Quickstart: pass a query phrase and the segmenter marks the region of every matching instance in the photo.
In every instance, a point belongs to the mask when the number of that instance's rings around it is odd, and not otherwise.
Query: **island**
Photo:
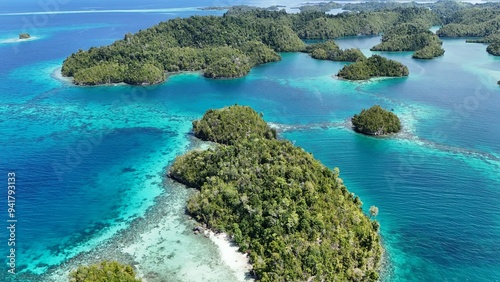
[[[330,2],[314,3],[306,3],[303,5],[299,7],[294,7],[291,9],[298,9],[302,12],[320,12],[324,13],[328,12],[333,9],[341,8],[342,6],[341,4],[331,1]]]
[[[77,269],[72,271],[69,275],[69,282],[85,282],[89,281],[96,282],[141,282],[141,279],[135,279],[136,275],[133,269],[130,265],[125,265],[120,263],[116,261],[103,261],[99,263],[87,266],[81,265]]]
[[[381,43],[371,48],[372,51],[416,51],[412,57],[418,59],[431,59],[443,55],[445,50],[441,47],[442,43],[436,35],[421,25],[410,23],[406,23],[395,26],[382,35]]]
[[[382,251],[378,232],[379,224],[363,213],[361,200],[345,188],[337,168],[330,170],[304,150],[285,140],[277,140],[271,128],[267,126],[260,115],[248,107],[236,105],[219,110],[209,110],[202,119],[193,123],[195,134],[207,140],[223,143],[207,150],[195,150],[177,158],[167,174],[179,182],[199,190],[188,200],[187,211],[192,217],[215,232],[224,232],[231,236],[242,252],[247,253],[253,266],[254,277],[260,281],[377,281],[379,277],[378,269]]]
[[[195,16],[170,20],[133,34],[128,33],[121,39],[108,46],[93,47],[86,51],[80,50],[74,53],[64,60],[61,71],[63,76],[73,78],[73,83],[79,85],[95,85],[125,83],[133,85],[144,85],[161,83],[168,77],[165,73],[174,73],[182,71],[200,71],[207,78],[237,78],[245,75],[256,65],[281,60],[280,52],[310,52],[315,58],[345,61],[355,61],[362,57],[359,50],[334,50],[333,46],[321,45],[308,49],[302,39],[332,39],[345,36],[364,35],[376,35],[402,23],[419,21],[430,25],[429,20],[436,16],[427,8],[414,8],[355,13],[347,12],[336,15],[329,15],[319,11],[306,11],[296,14],[287,14],[285,10],[274,11],[264,8],[254,8],[238,6],[230,8],[222,17],[212,16]]]
[[[330,40],[329,41],[308,45],[305,50],[306,53],[310,53],[311,57],[321,60],[343,61],[350,62],[355,62],[366,58],[362,52],[358,49],[354,48],[343,50],[339,48],[337,44],[334,41]]]
[[[263,114],[257,114],[254,110],[249,107],[244,107],[236,105],[217,110],[209,110],[204,114],[203,119],[199,120],[193,121],[193,131],[195,136],[200,139],[206,141],[211,141],[222,144],[232,145],[243,139],[263,138],[268,139],[276,139],[277,134],[275,129],[269,127],[266,122],[262,119]]]
[[[378,136],[385,135],[392,133],[398,133],[401,129],[401,124],[399,118],[393,113],[382,108],[378,105],[375,105],[367,110],[365,109],[362,110],[359,115],[357,114],[354,115],[351,120],[355,131],[363,134],[370,135]]]
[[[20,34],[19,35],[19,39],[28,39],[32,37],[27,33],[22,33]]]
[[[492,44],[488,45],[487,49],[486,49],[489,54],[496,56],[500,56],[500,42],[496,42],[494,43],[490,43]]]
[[[354,63],[345,66],[338,72],[337,77],[348,80],[365,80],[376,77],[401,77],[408,76],[409,72],[408,67],[396,61],[385,58],[379,55],[374,55],[369,58],[360,60]]]

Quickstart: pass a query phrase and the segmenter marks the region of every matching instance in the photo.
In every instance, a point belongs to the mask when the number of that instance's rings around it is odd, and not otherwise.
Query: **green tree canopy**
[[[379,44],[371,48],[372,51],[416,51],[413,56],[414,58],[423,59],[430,59],[444,54],[444,49],[440,48],[442,43],[436,35],[427,29],[420,25],[412,23],[402,23],[388,30],[382,37],[382,42]]]
[[[313,58],[323,60],[342,61],[355,62],[366,58],[360,50],[356,48],[348,49],[344,50],[340,49],[334,41],[330,40],[329,41],[313,44],[307,46],[305,52],[310,53]]]
[[[385,110],[378,105],[376,105],[367,110],[363,109],[359,115],[355,114],[351,120],[353,124],[355,130],[361,133],[369,135],[383,135],[391,133],[398,133],[401,129],[401,124],[399,118],[393,113],[389,111]]]
[[[408,76],[409,72],[408,68],[404,65],[396,61],[387,59],[381,56],[377,55],[370,56],[370,58],[358,61],[349,65],[344,66],[338,73],[337,76],[345,79],[352,80],[364,80],[375,77],[395,77]]]
[[[69,274],[69,281],[72,282],[141,282],[141,280],[135,278],[135,273],[131,266],[122,264],[116,261],[104,261],[99,263],[86,266],[80,266]]]
[[[270,128],[260,115],[251,108],[247,106],[234,105],[229,107],[217,110],[208,110],[204,115],[202,119],[193,122],[193,129],[195,136],[201,139],[215,142],[223,144],[231,144],[242,139],[264,138],[269,139],[276,139],[276,131]]]

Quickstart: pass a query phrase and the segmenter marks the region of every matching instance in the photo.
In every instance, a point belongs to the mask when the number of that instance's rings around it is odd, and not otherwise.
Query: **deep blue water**
[[[283,61],[257,67],[246,77],[233,80],[208,80],[197,74],[184,74],[170,77],[166,83],[151,87],[107,86],[103,87],[76,87],[55,78],[64,58],[77,50],[111,43],[129,32],[134,32],[170,18],[199,14],[221,14],[215,11],[201,11],[184,7],[238,4],[243,2],[215,1],[201,4],[195,1],[174,2],[150,1],[143,3],[110,1],[103,4],[99,1],[60,1],[59,11],[118,10],[147,10],[131,12],[79,13],[49,15],[12,13],[39,12],[45,9],[35,2],[7,3],[0,3],[0,138],[3,149],[0,160],[0,174],[7,182],[7,172],[16,172],[16,237],[17,267],[20,272],[39,275],[84,251],[90,250],[98,243],[127,228],[130,221],[143,215],[154,203],[157,196],[170,191],[161,184],[165,166],[189,147],[190,120],[201,117],[205,110],[238,103],[254,107],[267,121],[295,128],[280,135],[309,150],[328,167],[339,167],[347,188],[360,196],[367,210],[372,204],[380,208],[379,220],[389,263],[384,272],[383,281],[494,281],[500,279],[500,163],[500,92],[496,82],[500,77],[499,59],[487,54],[483,44],[467,44],[462,40],[444,40],[445,56],[429,61],[412,60],[411,53],[381,53],[410,66],[409,78],[386,79],[357,83],[338,80],[333,77],[344,63],[313,60],[305,54],[282,54]],[[345,124],[354,113],[375,104],[392,109],[403,119],[404,131],[396,137],[376,139],[355,134]],[[369,55],[369,48],[379,42],[380,37],[339,38],[340,47],[358,47]],[[8,220],[5,184],[0,192],[0,222]],[[8,256],[7,241],[9,234],[2,226],[0,233],[0,256]],[[35,36],[35,40],[18,43],[14,38],[25,29]],[[5,263],[0,272],[1,282],[9,277]]]

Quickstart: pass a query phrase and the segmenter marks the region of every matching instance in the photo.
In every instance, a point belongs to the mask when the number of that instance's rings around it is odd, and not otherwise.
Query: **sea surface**
[[[192,120],[201,117],[206,110],[236,104],[247,105],[264,114],[265,120],[281,128],[280,135],[309,151],[330,168],[338,167],[348,189],[362,198],[366,212],[372,204],[378,207],[385,253],[382,281],[500,281],[500,89],[496,82],[500,77],[500,58],[487,55],[485,44],[467,44],[464,39],[444,39],[445,56],[428,61],[413,60],[410,53],[378,52],[408,66],[411,74],[406,78],[378,79],[367,82],[347,82],[333,76],[345,63],[315,60],[302,53],[282,53],[283,61],[255,67],[245,78],[229,80],[210,80],[197,73],[174,75],[161,85],[147,87],[117,86],[77,87],[60,77],[60,68],[65,57],[78,50],[112,43],[128,32],[134,32],[168,19],[193,15],[221,15],[224,11],[200,11],[195,7],[246,4],[264,6],[284,3],[277,1],[151,1],[55,1],[1,1],[0,6],[0,173],[0,220],[0,281],[45,281],[59,269],[70,264],[113,257],[114,252],[98,253],[102,250],[128,251],[129,256],[124,259],[134,264],[153,281],[210,281],[229,281],[233,278],[210,241],[192,234],[183,206],[190,192],[183,187],[164,180],[166,168],[174,159],[194,146],[190,129]],[[349,126],[350,116],[376,104],[391,109],[402,119],[403,132],[389,138],[371,138],[354,133]],[[148,246],[148,253],[140,253],[136,240],[150,236],[160,213],[169,228],[164,235],[169,237],[162,246]],[[359,47],[367,55],[381,37],[353,37],[336,40],[342,48]],[[15,219],[15,242],[16,276],[8,273],[10,222]],[[15,173],[16,190],[13,217],[9,217],[7,180],[9,171]],[[16,39],[20,32],[29,32],[34,38],[21,42]],[[168,259],[155,262],[155,256],[166,255]],[[285,4],[290,11],[298,2]]]

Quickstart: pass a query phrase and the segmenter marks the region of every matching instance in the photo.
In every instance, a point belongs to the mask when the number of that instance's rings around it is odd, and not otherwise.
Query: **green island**
[[[496,56],[500,56],[500,42],[496,42],[494,43],[490,43],[492,44],[488,45],[487,49],[486,49],[489,54]]]
[[[291,8],[294,9],[299,9],[301,13],[302,12],[320,12],[324,13],[328,12],[333,9],[340,8],[342,7],[342,5],[338,3],[331,1],[330,2],[312,3],[304,3],[306,4],[296,8]]]
[[[329,40],[329,41],[308,45],[305,50],[306,53],[310,53],[311,57],[321,60],[343,61],[348,62],[355,62],[366,58],[362,52],[358,49],[354,48],[343,50],[339,48],[337,44],[333,41]]]
[[[366,80],[375,77],[399,77],[408,76],[409,72],[408,68],[404,65],[396,61],[387,59],[378,55],[374,55],[369,58],[358,61],[349,65],[344,66],[338,73],[337,76],[340,78],[350,80]]]
[[[443,55],[445,51],[441,46],[442,43],[436,35],[423,26],[411,23],[406,23],[395,26],[382,35],[381,43],[371,48],[372,51],[417,51],[413,54],[413,58],[420,59],[431,59]]]
[[[380,225],[362,212],[360,199],[348,191],[339,175],[339,169],[330,170],[302,149],[285,140],[277,140],[259,115],[250,108],[236,105],[219,110],[209,110],[201,120],[194,123],[196,134],[212,141],[227,140],[225,143],[204,151],[195,150],[177,158],[169,171],[169,176],[181,183],[199,190],[188,202],[186,211],[198,221],[205,224],[215,232],[224,232],[232,236],[241,251],[247,253],[253,266],[254,275],[261,281],[378,281],[378,269],[382,251],[378,230]],[[242,127],[232,140],[227,139],[234,127]],[[371,207],[370,212],[374,217],[377,212],[376,207]]]
[[[252,109],[248,107],[241,107],[236,105],[217,110],[208,110],[204,115],[203,119],[199,120],[193,121],[193,131],[196,137],[202,140],[208,141],[212,141],[217,143],[231,145],[243,139],[263,138],[268,139],[276,139],[277,134],[275,129],[271,129],[262,118],[262,114],[258,114]]]
[[[22,33],[20,34],[19,35],[19,39],[28,39],[32,37],[27,33]]]
[[[141,280],[135,278],[136,274],[130,265],[125,265],[120,263],[116,261],[104,261],[99,263],[98,263],[87,266],[80,266],[69,274],[69,282],[137,282],[141,282]]]
[[[377,136],[384,135],[392,133],[398,133],[401,129],[401,124],[399,118],[393,113],[382,108],[378,105],[375,105],[367,110],[363,109],[360,113],[353,116],[351,120],[355,131],[368,135],[373,135]]]
[[[432,12],[424,8],[414,8],[355,13],[347,12],[336,15],[330,15],[317,11],[308,11],[295,14],[288,14],[283,10],[278,11],[259,8],[236,6],[229,9],[222,17],[210,16],[194,16],[187,18],[170,20],[133,34],[127,33],[124,38],[108,46],[100,47],[74,53],[64,60],[61,72],[63,76],[71,77],[76,85],[95,85],[121,83],[136,85],[161,83],[166,79],[165,73],[173,73],[181,71],[201,71],[208,78],[234,78],[246,75],[254,65],[279,61],[281,58],[278,52],[308,52],[302,39],[332,39],[344,36],[367,35],[376,35],[402,23],[411,22],[425,22],[430,26],[434,17]],[[336,56],[336,60],[351,60],[360,56],[359,51],[347,50]],[[317,49],[314,56],[320,58],[326,53]]]

